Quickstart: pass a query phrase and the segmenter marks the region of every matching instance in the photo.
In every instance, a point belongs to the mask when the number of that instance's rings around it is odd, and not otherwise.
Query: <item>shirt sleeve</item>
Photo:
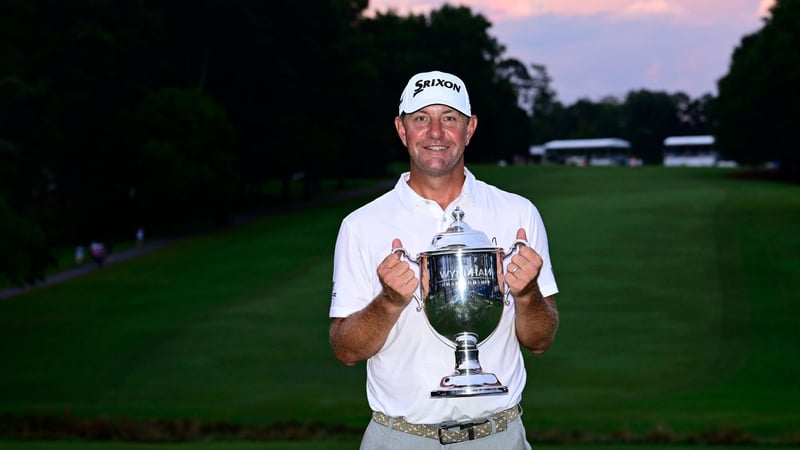
[[[373,267],[368,257],[363,238],[359,239],[357,231],[352,229],[346,219],[341,224],[337,238],[334,252],[333,281],[331,302],[329,317],[345,317],[365,307],[373,298],[374,285],[377,278],[375,272],[377,266]]]
[[[559,292],[553,271],[553,265],[550,257],[548,240],[544,223],[537,208],[533,205],[533,213],[531,216],[531,224],[529,229],[532,230],[532,236],[528,236],[530,246],[539,254],[543,261],[538,280],[540,291],[543,297],[548,297],[554,295]]]

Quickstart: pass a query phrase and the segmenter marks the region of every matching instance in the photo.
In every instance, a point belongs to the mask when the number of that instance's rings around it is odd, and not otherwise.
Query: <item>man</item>
[[[472,114],[466,87],[458,76],[436,71],[414,74],[403,91],[394,128],[410,156],[410,171],[401,175],[393,190],[352,212],[342,221],[335,247],[330,337],[335,356],[347,366],[367,360],[367,397],[374,416],[362,438],[361,449],[397,449],[456,448],[529,449],[519,406],[527,378],[520,344],[538,355],[551,346],[559,323],[554,296],[558,291],[551,265],[545,229],[538,210],[529,200],[477,180],[465,166],[464,152],[477,127],[478,117]],[[509,246],[517,239],[528,241],[530,246],[521,245],[507,261],[503,280],[514,300],[506,307],[494,333],[480,345],[480,364],[509,387],[506,395],[430,398],[442,376],[453,371],[453,350],[434,334],[413,300],[420,290],[419,268],[403,259],[396,249],[403,247],[412,256],[429,249],[433,236],[446,230],[456,207],[463,209],[468,226],[497,240],[499,246]]]

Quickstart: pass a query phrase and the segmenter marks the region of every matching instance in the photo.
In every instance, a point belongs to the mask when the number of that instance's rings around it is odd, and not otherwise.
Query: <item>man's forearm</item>
[[[330,339],[336,358],[347,365],[353,365],[372,356],[379,351],[404,308],[394,304],[383,294],[379,294],[370,304],[363,309],[344,318],[334,318],[331,324],[330,333]]]
[[[516,316],[515,321],[515,326],[518,339],[523,346],[536,354],[544,353],[553,343],[559,322],[558,312],[553,297],[543,298],[537,287],[527,294],[515,299]]]

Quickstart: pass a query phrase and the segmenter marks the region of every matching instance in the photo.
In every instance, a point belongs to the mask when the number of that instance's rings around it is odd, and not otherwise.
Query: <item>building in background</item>
[[[673,167],[710,167],[717,166],[719,162],[719,154],[715,147],[715,140],[714,136],[708,135],[697,135],[695,136],[671,136],[666,138],[663,143],[663,162],[664,166]]]
[[[544,162],[551,164],[561,164],[579,166],[601,166],[628,165],[631,158],[631,146],[629,142],[623,139],[615,138],[598,138],[594,139],[553,140],[544,144]]]

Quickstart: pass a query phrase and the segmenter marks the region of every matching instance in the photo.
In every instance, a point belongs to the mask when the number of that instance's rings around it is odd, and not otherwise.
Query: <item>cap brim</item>
[[[422,105],[418,107],[414,104],[407,105],[401,112],[408,114],[413,113],[428,106],[436,104],[447,106],[456,110],[467,116],[471,116],[471,111],[464,111],[463,108],[453,105],[449,99],[435,98],[427,99],[423,102],[418,102]],[[411,111],[405,110],[409,107],[416,108]]]

